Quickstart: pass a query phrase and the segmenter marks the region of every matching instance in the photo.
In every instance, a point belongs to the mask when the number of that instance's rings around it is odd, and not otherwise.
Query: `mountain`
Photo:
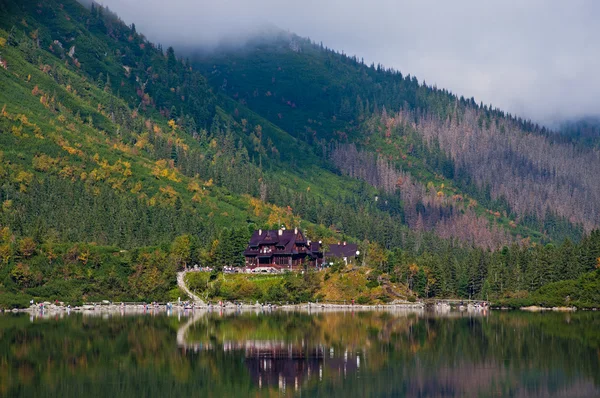
[[[522,236],[536,236],[535,230],[551,239],[574,238],[597,227],[600,219],[597,205],[600,193],[593,181],[600,165],[599,152],[595,149],[558,140],[553,133],[528,121],[508,115],[502,111],[418,82],[415,77],[373,65],[365,65],[355,57],[348,57],[287,33],[266,40],[249,42],[244,49],[196,56],[192,59],[203,71],[215,89],[251,109],[321,151],[336,145],[338,150],[357,146],[359,152],[368,152],[379,158],[384,157],[396,171],[407,173],[426,187],[431,183],[439,193],[442,185],[450,190],[442,190],[446,203],[441,207],[456,206],[447,196],[456,197],[464,202],[467,196],[479,203],[476,213],[501,214],[497,221],[514,230],[515,225]],[[442,220],[431,219],[427,212],[415,212],[423,215],[426,225],[433,228]],[[342,172],[353,174],[338,164]]]
[[[552,142],[547,129],[420,82],[414,77],[364,63],[283,31],[249,41],[243,48],[225,48],[206,54],[190,52],[186,58],[152,43],[106,8],[91,3],[88,9],[74,0],[35,2],[0,0],[0,179],[0,260],[0,292],[6,306],[19,305],[30,298],[81,300],[101,299],[166,300],[181,294],[175,287],[175,269],[197,263],[218,267],[243,264],[241,252],[254,228],[302,227],[313,240],[358,242],[373,285],[400,283],[423,296],[464,296],[503,295],[582,275],[595,268],[599,236],[591,231],[599,225],[598,188],[592,178],[600,164],[597,151],[569,142]],[[577,265],[567,254],[578,252]]]

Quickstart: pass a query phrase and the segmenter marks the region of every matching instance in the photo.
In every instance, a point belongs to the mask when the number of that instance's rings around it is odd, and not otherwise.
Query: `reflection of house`
[[[292,269],[307,266],[318,267],[323,265],[324,259],[331,261],[336,258],[341,259],[347,263],[351,263],[358,253],[356,244],[346,244],[346,242],[330,245],[324,255],[321,242],[312,242],[306,238],[302,232],[297,229],[291,230],[259,230],[254,232],[244,253],[246,267],[252,268],[263,267],[274,267],[280,269]]]
[[[298,345],[273,342],[252,341],[245,344],[245,362],[253,381],[261,388],[271,386],[278,386],[280,390],[290,389],[296,391],[300,389],[303,381],[312,377],[322,378],[324,370],[330,375],[345,375],[349,372],[356,372],[360,362],[353,354],[347,351],[334,353],[333,351],[327,350],[321,345],[313,346]]]
[[[262,388],[274,386],[278,386],[280,390],[284,390],[289,389],[294,390],[298,390],[305,379],[310,377],[310,375],[318,375],[322,370],[322,358],[313,357],[299,358],[283,358],[246,358],[245,364],[248,369],[251,378],[255,384]]]
[[[304,381],[312,378],[337,377],[356,372],[360,366],[360,359],[353,349],[337,350],[327,349],[321,344],[310,344],[305,341],[298,343],[292,343],[274,340],[248,340],[244,341],[226,340],[221,345],[205,342],[185,343],[183,347],[194,352],[203,351],[207,353],[221,351],[231,354],[241,354],[253,382],[261,388],[267,388],[277,386],[281,390],[299,391]]]

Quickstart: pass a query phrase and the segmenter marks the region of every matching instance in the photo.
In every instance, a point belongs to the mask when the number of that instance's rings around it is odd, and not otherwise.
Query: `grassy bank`
[[[397,299],[404,299],[412,297],[403,285],[397,286],[382,278],[365,268],[355,267],[335,268],[320,272],[292,273],[269,275],[237,274],[213,274],[205,272],[194,272],[186,275],[186,283],[190,289],[207,301],[227,301],[289,303],[313,302],[317,301],[326,302],[350,302],[354,299],[357,304],[368,304],[387,303]]]
[[[195,293],[207,301],[230,301],[282,303],[286,302],[295,303],[312,301],[316,296],[320,283],[320,279],[317,273],[307,273],[303,275],[298,273],[289,273],[277,275],[224,274],[200,272],[186,274],[186,285]]]
[[[20,242],[20,248],[16,250],[0,268],[0,307],[5,309],[26,307],[32,299],[37,302],[58,300],[73,305],[88,301],[163,301],[175,299],[181,294],[176,287],[176,263],[168,251],[158,248],[148,248],[126,251],[114,247],[100,246],[89,244],[58,244],[30,245]]]
[[[553,307],[574,306],[581,309],[600,308],[600,268],[574,280],[568,280],[551,283],[531,293],[524,293],[520,296],[496,300],[493,304],[499,306],[513,308],[518,308],[530,306]]]

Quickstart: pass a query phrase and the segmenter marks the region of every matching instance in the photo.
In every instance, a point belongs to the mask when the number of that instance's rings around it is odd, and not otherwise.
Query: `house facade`
[[[356,245],[346,243],[334,245],[330,245],[327,252],[323,253],[321,242],[312,242],[306,238],[302,231],[297,229],[291,230],[256,230],[253,234],[244,253],[246,267],[251,269],[263,267],[275,268],[281,270],[292,270],[307,267],[322,267],[325,259],[341,258],[347,263],[350,258],[357,256],[357,249]]]

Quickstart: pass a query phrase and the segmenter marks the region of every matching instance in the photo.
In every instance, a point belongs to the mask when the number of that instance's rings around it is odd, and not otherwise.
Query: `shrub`
[[[375,288],[379,286],[379,283],[375,280],[370,280],[366,283],[366,287],[370,289],[371,289]]]
[[[286,292],[281,285],[273,285],[268,288],[268,289],[265,295],[264,296],[264,301],[269,302],[278,302],[287,301],[288,297]]]
[[[27,288],[28,287],[32,287],[40,284],[42,280],[42,276],[41,273],[31,271],[29,265],[22,263],[18,263],[12,270],[10,274],[12,278],[19,286]]]
[[[341,271],[345,266],[344,262],[340,260],[336,260],[333,265],[330,266],[330,269],[333,273]]]
[[[237,293],[238,299],[256,299],[260,298],[261,292],[256,284],[249,281],[241,281],[238,286]]]
[[[0,296],[0,308],[7,309],[21,308],[25,308],[29,306],[29,302],[32,298],[29,296],[25,296],[21,294],[6,293],[2,293]]]
[[[186,300],[187,298],[187,294],[182,291],[179,287],[174,288],[168,291],[168,297],[169,301],[175,302],[179,298],[183,299],[181,300]]]

